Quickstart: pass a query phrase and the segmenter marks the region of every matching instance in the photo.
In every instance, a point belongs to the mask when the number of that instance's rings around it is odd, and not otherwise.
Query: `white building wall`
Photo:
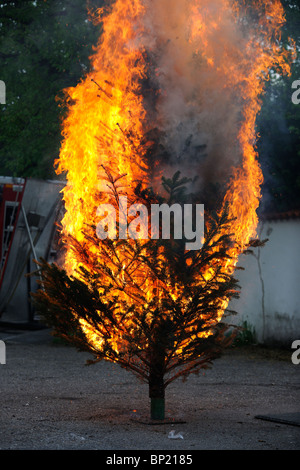
[[[237,271],[236,276],[242,289],[240,299],[232,301],[229,307],[238,312],[232,319],[234,323],[240,325],[244,322],[255,331],[258,343],[291,345],[292,341],[300,338],[300,219],[290,219],[289,220],[267,221],[261,222],[258,229],[258,235],[261,240],[268,238],[269,240],[264,247],[254,249],[253,254],[241,256],[238,265],[244,267],[246,271]]]

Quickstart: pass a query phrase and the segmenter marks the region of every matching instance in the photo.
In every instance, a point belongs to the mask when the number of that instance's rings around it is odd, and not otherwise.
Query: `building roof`
[[[281,212],[275,212],[265,213],[260,216],[261,221],[262,220],[285,220],[296,219],[300,219],[300,209],[294,209],[289,211]]]

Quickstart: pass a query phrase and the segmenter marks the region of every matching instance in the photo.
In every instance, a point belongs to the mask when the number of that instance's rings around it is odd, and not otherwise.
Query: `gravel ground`
[[[270,350],[259,347],[244,347],[227,351],[222,358],[216,360],[212,368],[199,376],[190,376],[186,382],[176,381],[166,389],[166,412],[171,422],[159,425],[146,424],[142,421],[149,416],[148,388],[130,373],[113,364],[103,362],[87,367],[85,362],[90,356],[53,340],[47,329],[34,332],[0,332],[0,338],[6,343],[6,364],[0,365],[1,386],[0,450],[160,450],[300,450],[300,427],[258,419],[256,415],[299,413],[300,383],[300,365],[291,364],[291,351]],[[169,434],[173,432],[178,438],[173,440]]]

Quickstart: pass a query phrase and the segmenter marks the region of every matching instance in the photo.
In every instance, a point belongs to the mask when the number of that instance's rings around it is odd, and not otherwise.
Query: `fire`
[[[64,139],[57,168],[58,173],[66,171],[68,176],[68,185],[64,194],[67,211],[63,224],[66,231],[81,240],[81,232],[86,222],[94,219],[97,206],[96,193],[104,188],[103,173],[99,163],[111,167],[113,161],[114,170],[120,174],[126,173],[131,180],[140,179],[147,179],[147,168],[143,168],[143,150],[141,143],[143,136],[143,122],[145,114],[141,97],[138,93],[138,80],[145,75],[145,64],[141,51],[133,45],[126,46],[135,40],[135,24],[143,9],[139,2],[118,2],[115,7],[114,20],[110,19],[104,24],[105,32],[92,60],[92,73],[76,87],[68,90],[70,109],[69,115],[64,122],[63,133]],[[72,270],[75,266],[69,253],[65,264]]]
[[[280,29],[284,22],[284,10],[279,0],[268,1],[255,0],[250,8],[248,1],[218,0],[116,0],[108,11],[101,9],[94,16],[103,26],[103,31],[91,60],[91,70],[77,86],[67,90],[68,114],[63,123],[63,141],[57,165],[57,173],[67,172],[67,185],[64,191],[66,212],[63,222],[63,235],[88,243],[83,234],[90,224],[95,224],[100,194],[104,202],[107,183],[104,168],[108,168],[113,175],[126,175],[126,195],[132,196],[132,186],[141,180],[143,188],[149,186],[165,171],[181,168],[200,174],[200,185],[213,174],[227,180],[227,188],[222,205],[228,204],[232,231],[236,245],[231,254],[234,260],[223,266],[224,271],[230,271],[251,239],[255,238],[258,221],[257,212],[261,197],[260,190],[263,178],[255,145],[256,139],[255,122],[261,106],[261,97],[269,71],[273,66],[289,73],[287,58],[280,45]],[[111,269],[119,283],[124,282],[125,269],[129,269],[133,282],[139,283],[141,279],[147,279],[144,289],[147,303],[160,292],[159,285],[151,285],[151,275],[143,272],[139,266],[129,266],[125,255],[120,248],[119,256],[123,262],[124,272],[118,272],[112,264]],[[148,135],[153,128],[160,130],[163,144],[171,156],[167,162],[157,151],[150,167],[147,155],[155,143]],[[85,264],[82,259],[78,260],[73,250],[67,247],[65,266],[69,274],[77,275],[78,263]],[[81,320],[82,329],[94,345],[101,349],[101,339],[92,326]],[[215,319],[206,319],[209,326],[220,320],[228,303],[225,298]],[[111,332],[111,341],[117,351],[122,350],[122,341]],[[131,299],[121,292],[120,297],[136,304],[136,313],[143,307],[136,298]],[[202,141],[207,145],[207,159],[201,157],[198,150]],[[181,289],[179,285],[172,288],[170,294],[174,300],[180,296]],[[92,247],[86,247],[94,257],[101,256],[101,245],[98,252]],[[208,280],[214,271],[213,267],[203,275]],[[191,327],[191,335],[196,334]]]

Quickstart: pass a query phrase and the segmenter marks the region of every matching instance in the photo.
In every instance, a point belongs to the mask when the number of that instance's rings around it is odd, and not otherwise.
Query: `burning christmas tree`
[[[104,359],[117,363],[134,373],[149,385],[149,395],[151,399],[151,418],[164,419],[164,406],[165,388],[174,380],[209,366],[212,360],[220,356],[222,349],[232,343],[233,333],[221,319],[224,309],[230,298],[239,296],[237,282],[228,268],[231,261],[228,253],[234,246],[231,236],[222,234],[231,228],[226,211],[219,217],[212,218],[206,225],[205,240],[201,250],[185,250],[187,239],[164,238],[150,239],[146,242],[129,238],[98,240],[95,227],[91,227],[91,234],[86,233],[83,243],[69,236],[68,243],[78,260],[78,269],[75,276],[68,276],[65,271],[44,261],[40,263],[44,288],[35,295],[36,304],[47,320],[55,329],[55,333],[83,351],[90,351],[95,357],[94,362]],[[135,191],[137,200],[150,208],[155,203],[166,204],[174,208],[174,197],[181,202],[187,198],[182,195],[184,179],[180,179],[178,172],[172,180],[163,180],[168,197],[164,202],[160,196],[159,202],[152,191],[141,191],[139,186]],[[108,172],[108,179],[112,206],[118,207],[121,189],[114,178]],[[121,226],[118,218],[117,224],[119,236]]]
[[[223,320],[231,297],[239,295],[234,273],[239,255],[255,242],[262,175],[255,147],[255,120],[261,104],[260,99],[270,68],[277,66],[285,72],[289,71],[286,53],[280,48],[280,28],[284,21],[281,1],[188,0],[184,1],[154,0],[116,0],[109,8],[96,12],[93,18],[103,23],[103,32],[91,61],[91,72],[74,88],[65,91],[69,110],[63,124],[63,140],[56,172],[66,173],[67,183],[64,194],[66,212],[62,224],[62,238],[65,248],[64,267],[40,263],[44,287],[34,296],[38,306],[55,331],[80,349],[91,351],[96,360],[107,359],[129,369],[149,384],[152,419],[164,419],[164,390],[171,381],[208,366],[231,340]],[[186,250],[187,238],[174,236],[151,239],[137,230],[135,238],[117,236],[124,228],[119,215],[114,221],[116,230],[110,235],[110,223],[107,219],[107,237],[99,237],[97,230],[104,214],[98,208],[106,204],[118,208],[121,197],[126,197],[131,205],[142,205],[150,210],[151,206],[162,204],[205,204],[205,228],[201,250]],[[139,224],[135,214],[125,214],[135,226]]]

